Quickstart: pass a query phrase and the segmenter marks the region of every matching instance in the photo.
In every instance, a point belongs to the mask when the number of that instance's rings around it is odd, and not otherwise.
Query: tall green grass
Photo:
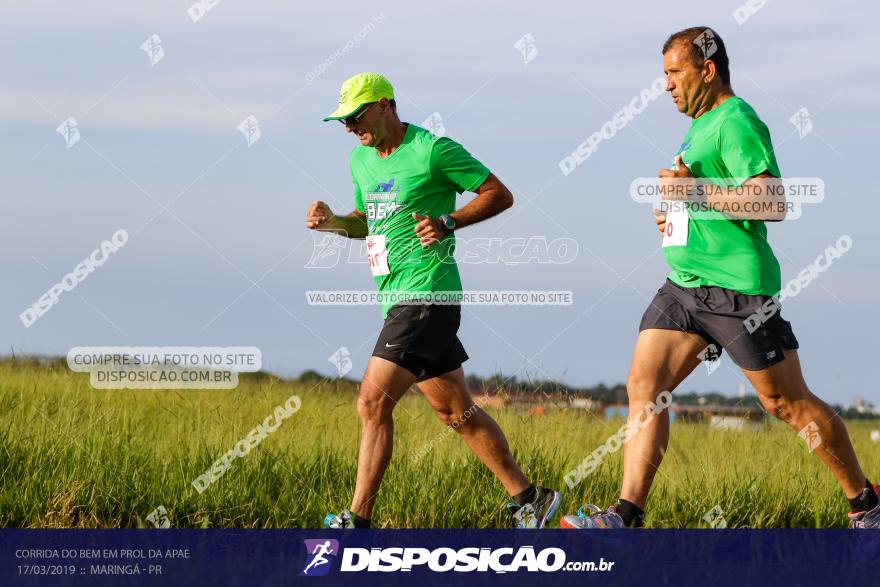
[[[143,527],[147,515],[160,505],[168,510],[172,525],[180,527],[319,527],[325,515],[347,507],[354,485],[359,426],[355,408],[356,388],[346,383],[297,383],[269,377],[244,377],[236,390],[182,391],[94,390],[85,375],[71,373],[63,363],[16,359],[0,362],[0,527]],[[708,527],[702,516],[719,505],[729,527],[838,527],[846,525],[846,503],[833,477],[788,427],[773,422],[762,432],[721,432],[704,425],[675,423],[668,453],[650,496],[647,523],[654,527]],[[395,454],[387,473],[373,518],[376,527],[507,527],[506,492],[452,432],[447,434],[422,397],[410,392],[395,411]],[[509,409],[488,410],[506,433],[520,465],[534,482],[564,490],[563,514],[586,501],[605,507],[618,497],[623,451],[607,457],[601,467],[574,490],[568,492],[562,477],[622,425],[620,420],[605,421],[579,410],[548,410],[544,415],[531,417]],[[226,474],[200,495],[190,483],[292,394],[300,396],[303,406],[243,459],[236,459]],[[880,477],[880,445],[869,442],[869,431],[880,424],[847,422],[867,474]],[[434,447],[423,459],[411,458],[428,443]]]

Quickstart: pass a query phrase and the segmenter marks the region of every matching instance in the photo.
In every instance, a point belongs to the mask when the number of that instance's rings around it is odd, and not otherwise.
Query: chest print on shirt
[[[395,178],[391,178],[386,182],[379,182],[375,190],[369,192],[364,195],[364,199],[366,208],[367,218],[369,223],[386,220],[391,217],[391,215],[405,207],[405,203],[398,201],[400,186],[396,184]]]

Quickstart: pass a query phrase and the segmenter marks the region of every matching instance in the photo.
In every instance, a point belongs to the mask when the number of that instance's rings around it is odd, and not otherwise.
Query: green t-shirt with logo
[[[767,231],[764,221],[730,219],[719,212],[701,211],[697,216],[689,209],[687,244],[664,247],[664,256],[671,269],[670,280],[683,287],[718,286],[749,295],[776,296],[781,288],[780,266],[767,240]],[[737,187],[749,178],[765,172],[780,177],[768,129],[749,104],[734,95],[720,105],[694,120],[677,152],[695,177],[716,179],[712,183],[726,187]]]
[[[423,249],[413,229],[417,223],[412,213],[434,218],[454,212],[457,193],[476,190],[488,178],[489,170],[458,143],[446,137],[438,137],[418,126],[408,123],[402,143],[388,157],[380,158],[375,148],[358,145],[350,155],[350,167],[354,188],[356,210],[366,213],[369,236],[385,235],[389,274],[374,276],[380,294],[405,292],[418,298],[421,292],[461,292],[460,276],[454,259],[455,233],[446,235],[436,245]],[[389,297],[381,297],[380,301],[384,317],[395,302]]]

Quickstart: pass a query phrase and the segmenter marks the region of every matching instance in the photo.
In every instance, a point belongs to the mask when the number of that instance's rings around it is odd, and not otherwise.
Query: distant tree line
[[[487,392],[491,394],[517,394],[528,393],[543,394],[558,401],[563,396],[591,399],[606,404],[627,404],[628,398],[625,385],[620,383],[609,386],[603,383],[588,387],[572,387],[556,381],[527,378],[522,379],[497,373],[489,377],[482,377],[471,374],[465,379],[473,392]],[[714,391],[703,393],[690,391],[674,393],[675,403],[679,405],[753,406],[761,404],[755,395],[740,397],[726,396]],[[69,370],[64,357],[26,356],[7,355],[0,357],[0,365],[13,366],[17,368],[36,368],[59,372]],[[348,378],[329,377],[314,370],[307,370],[291,381],[313,385],[321,383],[324,390],[329,383],[332,389],[358,391],[359,380]],[[845,419],[862,420],[880,419],[880,414],[869,412],[860,412],[853,407],[833,405],[833,409]],[[268,383],[290,381],[271,373],[261,371],[254,373],[242,373],[239,378]]]

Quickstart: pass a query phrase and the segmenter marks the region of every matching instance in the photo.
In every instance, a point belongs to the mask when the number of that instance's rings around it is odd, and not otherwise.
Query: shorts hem
[[[419,356],[410,354],[399,355],[389,355],[373,353],[373,356],[389,361],[413,374],[418,382],[454,371],[462,367],[463,363],[469,359],[469,357],[464,358],[442,366],[432,368],[427,359]]]
[[[742,365],[728,350],[731,360],[741,369],[747,371],[763,371],[785,360],[785,351],[799,350],[799,345],[784,345],[782,353],[776,355],[771,359],[767,359],[755,367]]]
[[[671,326],[654,325],[642,326],[640,324],[639,329],[640,333],[646,330],[666,330],[698,335],[702,338],[706,338],[705,334],[695,330],[688,330],[683,328],[679,328]]]

